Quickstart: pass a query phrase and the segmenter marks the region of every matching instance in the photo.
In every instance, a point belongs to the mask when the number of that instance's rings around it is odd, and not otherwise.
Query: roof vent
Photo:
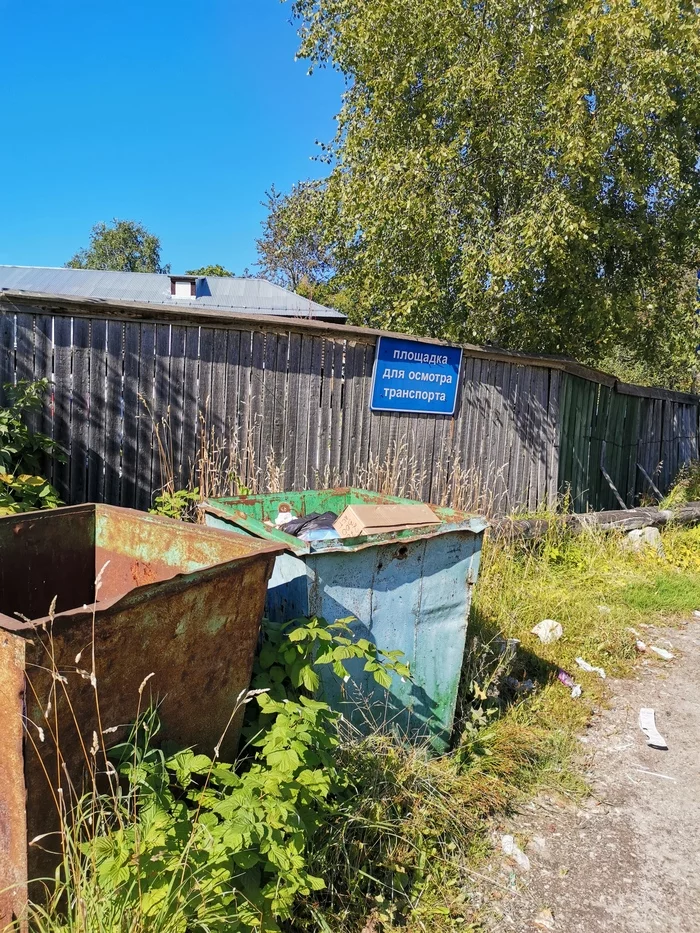
[[[189,299],[197,297],[197,276],[174,276],[170,275],[171,289],[171,296],[175,298]]]

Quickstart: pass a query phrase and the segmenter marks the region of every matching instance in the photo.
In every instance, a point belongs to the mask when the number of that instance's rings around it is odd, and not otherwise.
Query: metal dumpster
[[[60,751],[72,783],[80,789],[86,754],[100,730],[133,723],[139,706],[139,688],[150,675],[141,708],[157,697],[164,736],[185,747],[193,746],[210,755],[225,729],[239,694],[249,683],[268,581],[281,546],[275,542],[249,539],[130,510],[100,505],[83,505],[0,518],[0,719],[3,731],[0,761],[0,929],[19,913],[26,898],[26,879],[53,873],[51,864],[36,846],[27,850],[27,839],[57,829],[55,786],[65,784],[52,735],[58,727]],[[240,723],[234,721],[220,750],[223,758],[235,753]],[[93,631],[95,651],[95,684],[91,681]],[[54,596],[56,600],[53,624],[47,616]],[[124,736],[123,728],[109,738],[112,745]]]
[[[280,503],[288,503],[297,516],[332,511],[340,515],[349,504],[414,504],[412,500],[350,488],[209,500],[203,504],[207,525],[282,543],[287,552],[277,558],[268,589],[266,612],[273,620],[286,621],[305,615],[319,615],[330,621],[352,617],[356,637],[364,637],[386,650],[401,649],[411,665],[412,677],[410,684],[394,676],[389,698],[378,695],[370,675],[353,669],[353,693],[329,675],[323,682],[328,702],[361,727],[367,723],[390,724],[405,734],[429,737],[435,749],[443,750],[449,745],[462,666],[472,589],[477,579],[483,532],[487,525],[483,519],[450,509],[433,507],[441,525],[348,539],[307,542],[264,523],[275,519]]]

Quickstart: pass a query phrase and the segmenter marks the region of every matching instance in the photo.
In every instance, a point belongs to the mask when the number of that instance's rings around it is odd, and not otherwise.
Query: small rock
[[[508,857],[512,858],[521,869],[528,872],[530,868],[530,862],[528,856],[520,849],[512,835],[504,835],[501,839],[501,846],[502,850]]]
[[[534,835],[530,840],[528,844],[528,848],[540,854],[544,853],[546,850],[546,841],[544,837],[539,835]]]
[[[553,912],[549,908],[545,908],[540,910],[533,921],[533,925],[545,930],[556,930]]]
[[[653,548],[657,553],[661,557],[665,556],[661,535],[658,529],[651,527],[639,529],[631,531],[626,535],[625,543],[627,547],[634,551],[639,552],[643,550],[647,547]]]

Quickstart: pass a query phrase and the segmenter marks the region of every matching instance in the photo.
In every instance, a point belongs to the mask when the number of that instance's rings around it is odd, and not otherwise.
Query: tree
[[[333,272],[333,262],[331,250],[324,239],[324,225],[321,213],[324,208],[324,195],[322,185],[316,182],[304,182],[296,185],[289,194],[284,195],[277,191],[273,185],[266,195],[267,200],[261,204],[269,211],[263,223],[263,234],[256,242],[262,276],[277,284],[295,291],[300,287],[313,291],[314,287],[327,282]]]
[[[161,247],[159,238],[152,234],[140,223],[114,218],[111,227],[102,222],[98,223],[92,228],[89,247],[78,251],[65,266],[74,268],[153,273],[169,273],[170,265],[161,265],[160,254]]]
[[[234,277],[234,274],[219,264],[204,266],[200,268],[186,271],[185,275],[200,276]]]
[[[461,0],[296,0],[292,7],[300,23],[301,53],[313,66],[331,64],[347,78],[336,138],[323,151],[331,167],[324,191],[325,241],[333,243],[337,269],[363,322],[420,333],[536,351],[568,354],[591,363],[621,348],[654,356],[659,346],[695,347],[695,293],[686,287],[689,273],[700,265],[700,13],[692,0],[611,0],[605,4],[583,0],[496,0],[472,5]]]

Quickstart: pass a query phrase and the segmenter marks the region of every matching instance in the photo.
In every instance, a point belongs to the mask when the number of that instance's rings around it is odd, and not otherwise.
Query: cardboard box
[[[334,527],[342,538],[351,538],[440,524],[440,521],[429,506],[422,504],[403,505],[399,504],[383,504],[379,505],[349,505],[334,523]]]

